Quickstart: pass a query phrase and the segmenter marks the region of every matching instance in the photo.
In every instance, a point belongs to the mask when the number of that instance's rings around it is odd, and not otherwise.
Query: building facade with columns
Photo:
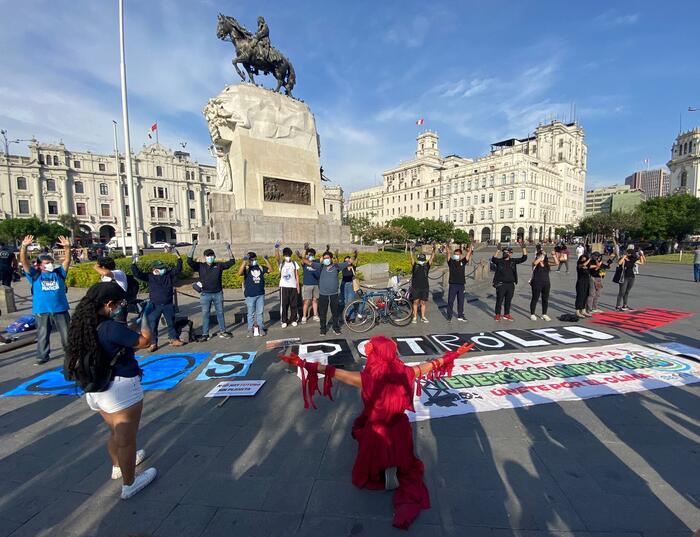
[[[687,193],[700,198],[700,128],[696,128],[678,135],[671,149],[671,159],[667,164],[670,170],[670,194],[679,193]]]
[[[177,242],[190,242],[198,237],[200,227],[205,224],[207,216],[207,193],[216,182],[216,167],[193,162],[188,153],[181,151],[172,151],[157,143],[145,146],[132,158],[136,202],[129,199],[127,192],[124,156],[106,155],[69,150],[62,144],[45,144],[33,140],[29,145],[29,156],[9,155],[9,163],[4,154],[0,156],[0,211],[2,218],[18,218],[35,216],[44,221],[57,221],[61,214],[76,215],[80,222],[80,242],[100,241],[106,242],[115,237],[131,236],[129,217],[131,210],[137,210],[138,242],[142,247],[158,241]]]
[[[587,152],[583,130],[577,123],[554,122],[537,127],[533,135],[520,139],[513,138],[492,144],[488,155],[472,159],[456,155],[442,156],[439,150],[437,133],[427,131],[418,135],[415,157],[383,173],[383,185],[351,193],[348,203],[348,216],[366,216],[375,224],[383,224],[403,216],[438,219],[454,222],[455,227],[469,233],[473,240],[509,242],[521,238],[527,241],[554,240],[556,228],[575,223],[583,216]]]

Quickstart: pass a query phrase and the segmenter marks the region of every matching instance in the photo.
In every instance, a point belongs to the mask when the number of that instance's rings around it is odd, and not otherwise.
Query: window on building
[[[167,199],[168,195],[167,194],[167,188],[163,187],[154,187],[154,191],[155,197],[162,199]]]
[[[491,219],[493,218],[493,212],[492,210],[488,210],[488,218]]]
[[[125,164],[122,162],[119,167],[120,171],[120,173],[125,173]]]
[[[56,190],[56,181],[53,179],[47,179],[46,183],[47,189],[47,191],[51,192],[55,192]]]
[[[485,211],[481,210],[480,213],[480,220],[484,220],[485,215]]]
[[[78,160],[74,160],[73,165],[74,168],[79,169],[81,168],[81,162]]]
[[[76,181],[74,184],[74,192],[77,193],[81,194],[84,193],[84,186],[83,182],[79,181]]]
[[[558,141],[558,147],[561,148],[563,147],[564,140],[561,137]]]
[[[558,161],[562,161],[563,159],[563,154],[564,153],[560,152],[558,154]]]
[[[211,180],[211,176],[207,175],[205,178],[207,183],[209,183]]]
[[[111,208],[110,204],[104,203],[102,204],[101,205],[101,216],[106,217],[112,216],[111,215]]]
[[[125,205],[124,207],[125,217],[129,217],[130,215],[130,209],[129,205]]]
[[[45,161],[44,160],[44,156],[41,154],[38,155],[38,160],[39,164],[43,165]]]
[[[491,176],[489,179],[489,186],[493,187],[494,186],[494,182],[495,180],[494,176]]]
[[[188,190],[188,199],[191,201],[195,200],[195,192],[192,190]]]
[[[167,208],[165,207],[157,207],[157,216],[159,219],[163,219],[166,218],[167,212]]]
[[[127,185],[123,185],[122,188],[123,195],[124,197],[128,196],[128,187]]]
[[[499,214],[499,218],[502,219],[503,219],[505,215],[505,211],[504,209],[500,209]]]
[[[151,205],[150,210],[151,218],[155,218],[156,216],[156,208],[152,206]]]
[[[53,158],[53,163],[56,167],[57,166],[59,165],[59,161],[58,156],[54,155]]]
[[[86,204],[83,202],[77,202],[76,205],[76,214],[79,216],[86,216],[87,214],[86,208]]]
[[[174,217],[174,210],[171,206],[169,209],[168,207],[168,217],[172,220]]]
[[[519,217],[522,218],[525,216],[525,210],[524,208],[520,208],[519,211]]]
[[[500,201],[503,202],[505,201],[505,191],[501,191],[499,197]]]
[[[685,171],[684,170],[681,174],[680,179],[680,187],[686,187],[687,185],[687,172]]]
[[[98,166],[98,170],[102,172],[106,171],[106,165],[103,163],[99,163]]]
[[[158,177],[162,177],[163,173],[162,167],[160,166],[156,166],[156,176]]]
[[[109,193],[109,189],[107,184],[105,183],[100,183],[99,186],[99,194],[105,196],[107,196]]]
[[[20,190],[28,190],[27,181],[28,180],[24,177],[17,177],[17,189]]]
[[[196,212],[194,208],[190,208],[189,211],[189,216],[192,220],[196,219]]]
[[[513,218],[513,210],[511,207],[508,211],[508,216],[509,218]]]
[[[491,202],[493,202],[493,193],[489,193],[488,197],[488,201]]]
[[[520,189],[520,199],[522,200],[526,199],[526,192],[523,188],[521,191]]]
[[[18,199],[18,210],[19,214],[29,214],[29,200],[24,200],[20,199],[19,201]]]
[[[469,223],[472,224],[474,223],[474,215],[472,212],[469,216]]]
[[[486,177],[483,177],[481,181],[481,187],[484,188],[486,187]]]
[[[58,215],[58,202],[56,201],[48,201],[47,204],[48,210],[48,214],[51,215]]]

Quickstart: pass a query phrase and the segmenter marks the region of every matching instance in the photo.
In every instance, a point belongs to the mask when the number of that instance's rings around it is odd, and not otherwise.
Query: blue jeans
[[[223,307],[223,291],[216,293],[201,293],[200,298],[200,303],[202,310],[202,336],[209,336],[209,327],[211,306],[214,305],[216,313],[218,325],[221,332],[225,332],[225,323]]]
[[[339,314],[343,315],[342,314],[343,308],[352,302],[352,301],[356,299],[356,294],[353,288],[352,282],[341,282],[341,296],[343,297],[343,301],[341,305]],[[348,316],[350,319],[354,318],[356,311],[351,311]]]
[[[245,297],[245,300],[247,308],[247,326],[248,330],[252,330],[256,322],[260,330],[264,330],[263,318],[264,300],[264,294],[253,297]]]
[[[174,306],[171,302],[171,304],[157,305],[153,304],[153,309],[148,316],[148,320],[152,333],[152,344],[157,345],[158,341],[158,325],[162,314],[165,317],[169,339],[174,340],[178,339],[178,335],[175,326],[174,315],[175,317]]]
[[[68,332],[70,321],[70,316],[68,312],[51,313],[35,314],[37,331],[37,345],[38,349],[37,358],[37,362],[44,362],[50,360],[50,335],[54,326],[59,333],[62,345],[65,351],[68,341]]]
[[[700,263],[694,263],[694,281],[696,282],[700,282]]]

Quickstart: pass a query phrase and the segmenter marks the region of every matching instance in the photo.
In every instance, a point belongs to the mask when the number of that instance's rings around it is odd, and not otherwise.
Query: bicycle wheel
[[[403,298],[397,298],[388,305],[388,316],[390,323],[396,326],[405,326],[410,324],[412,316],[412,306],[410,302]]]
[[[371,329],[374,325],[376,321],[377,315],[376,309],[369,301],[361,299],[356,299],[347,305],[343,312],[344,323],[351,331],[359,333],[365,332]]]

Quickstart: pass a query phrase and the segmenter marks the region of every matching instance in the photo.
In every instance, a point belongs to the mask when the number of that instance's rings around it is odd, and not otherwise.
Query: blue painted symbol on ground
[[[236,352],[234,353],[220,353],[215,355],[198,376],[196,380],[203,380],[224,379],[232,377],[241,377],[247,374],[257,352]]]

